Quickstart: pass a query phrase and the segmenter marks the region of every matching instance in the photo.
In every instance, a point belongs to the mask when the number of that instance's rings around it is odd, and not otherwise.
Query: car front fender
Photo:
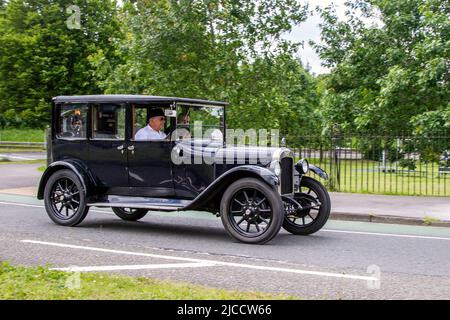
[[[309,167],[310,170],[321,177],[322,178],[327,180],[328,179],[328,175],[325,171],[318,167],[310,164]]]
[[[242,178],[251,177],[259,179],[271,187],[276,188],[279,183],[279,179],[273,172],[266,168],[254,165],[244,165],[242,166],[235,167],[225,172],[220,176],[196,197],[184,210],[218,209],[220,204],[221,198],[227,187],[234,182]]]

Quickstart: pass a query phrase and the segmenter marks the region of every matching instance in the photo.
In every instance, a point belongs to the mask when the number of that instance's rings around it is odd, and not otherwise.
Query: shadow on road
[[[133,236],[144,236],[148,235],[155,236],[172,237],[175,239],[184,239],[184,241],[198,240],[212,242],[217,242],[236,243],[247,246],[255,246],[253,245],[243,244],[229,237],[220,222],[216,223],[208,221],[208,226],[191,225],[173,222],[151,221],[144,221],[130,222],[112,219],[103,219],[92,221],[85,221],[76,228],[91,229],[97,229],[103,232],[110,232],[117,233],[120,237]],[[308,249],[315,245],[320,246],[330,244],[336,244],[337,239],[330,234],[318,233],[308,236],[303,236],[293,235],[281,229],[279,235],[263,246],[279,246],[283,248],[295,246],[308,246]]]

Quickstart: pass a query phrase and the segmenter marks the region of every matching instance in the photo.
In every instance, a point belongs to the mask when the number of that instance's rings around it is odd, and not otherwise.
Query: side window
[[[57,134],[56,133],[57,138],[68,139],[85,139],[87,130],[86,128],[88,108],[86,104],[62,104],[59,108],[59,126]]]
[[[124,105],[110,104],[100,104],[98,105],[94,105],[93,109],[92,126],[92,138],[95,139],[118,140],[125,140],[125,118],[126,110]]]
[[[167,133],[170,129],[170,118],[165,116],[165,110],[170,109],[170,106],[148,105],[133,105],[133,125],[132,140],[163,140],[167,138]]]

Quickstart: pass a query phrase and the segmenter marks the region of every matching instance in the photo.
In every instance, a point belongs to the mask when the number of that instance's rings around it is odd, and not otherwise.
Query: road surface
[[[427,227],[340,221],[330,221],[322,231],[308,237],[295,236],[283,231],[267,245],[248,245],[236,242],[227,236],[219,219],[207,213],[192,212],[178,213],[150,213],[139,222],[126,222],[119,219],[108,209],[93,208],[85,221],[75,228],[54,225],[46,215],[42,202],[30,197],[0,194],[0,260],[25,265],[50,265],[65,270],[87,272],[108,272],[195,283],[213,287],[246,291],[252,290],[293,295],[305,299],[450,299],[450,228]]]

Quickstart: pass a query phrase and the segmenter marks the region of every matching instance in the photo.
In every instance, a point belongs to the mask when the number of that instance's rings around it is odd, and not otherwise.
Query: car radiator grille
[[[289,157],[288,157],[281,159],[281,194],[289,194],[293,192],[293,158]]]

